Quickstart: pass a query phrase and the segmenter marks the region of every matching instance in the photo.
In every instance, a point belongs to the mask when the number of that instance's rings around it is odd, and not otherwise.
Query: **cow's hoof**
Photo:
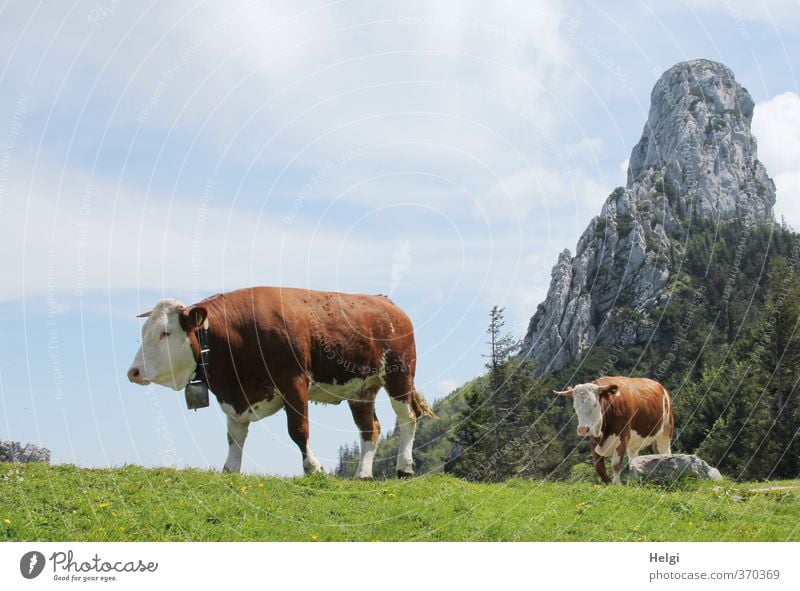
[[[373,481],[373,477],[371,476],[359,476],[358,475],[357,480],[364,481]]]
[[[410,471],[398,470],[397,473],[397,477],[401,479],[411,478],[414,476],[414,472]]]
[[[318,461],[314,458],[313,458],[303,460],[303,466],[304,472],[306,476],[310,476],[314,474],[319,473],[323,471],[321,466]]]

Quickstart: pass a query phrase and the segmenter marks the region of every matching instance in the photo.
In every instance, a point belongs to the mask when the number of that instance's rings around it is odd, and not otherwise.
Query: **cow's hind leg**
[[[247,436],[249,428],[249,422],[236,420],[229,416],[227,419],[227,429],[228,455],[223,468],[223,472],[233,472],[238,473],[241,469],[243,450],[243,446]]]
[[[321,471],[321,465],[311,450],[309,443],[308,398],[308,378],[304,376],[299,376],[277,385],[283,398],[287,417],[287,424],[290,437],[300,449],[302,455],[304,472],[308,475]]]
[[[373,462],[380,434],[380,424],[375,413],[374,395],[378,392],[372,394],[372,400],[367,402],[359,401],[348,401],[355,422],[360,431],[361,441],[361,457],[356,475],[356,479],[371,480],[373,476]]]
[[[656,441],[656,448],[659,454],[664,454],[671,455],[671,436],[666,433],[662,433]]]
[[[397,417],[399,437],[399,446],[396,467],[398,478],[406,478],[414,476],[413,458],[412,453],[417,421],[418,417],[413,403],[415,392],[412,374],[398,372],[387,375],[385,379],[385,387],[390,397],[392,407]]]

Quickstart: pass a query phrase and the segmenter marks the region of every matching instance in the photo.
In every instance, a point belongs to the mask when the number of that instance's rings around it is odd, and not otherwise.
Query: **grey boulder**
[[[704,480],[721,481],[722,477],[719,471],[697,456],[686,454],[655,454],[639,456],[630,461],[626,471],[628,481],[664,483],[672,483],[684,478],[690,478]]]
[[[23,446],[18,442],[4,441],[0,441],[0,462],[16,462],[20,463],[41,462],[50,463],[51,453],[49,449],[31,444],[27,444]]]

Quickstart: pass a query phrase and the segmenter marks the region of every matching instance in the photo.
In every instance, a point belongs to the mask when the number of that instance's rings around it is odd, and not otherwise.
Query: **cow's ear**
[[[609,397],[613,396],[617,394],[619,390],[618,385],[612,384],[601,388],[600,387],[599,394],[601,398],[605,397]]]
[[[194,307],[184,309],[180,315],[180,320],[182,328],[187,332],[195,329],[203,325],[207,318],[207,310],[201,306],[192,306]]]

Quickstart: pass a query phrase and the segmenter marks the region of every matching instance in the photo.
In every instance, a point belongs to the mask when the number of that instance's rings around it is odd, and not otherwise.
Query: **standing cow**
[[[285,409],[289,434],[302,453],[304,472],[310,474],[322,469],[309,445],[308,401],[336,404],[346,400],[361,434],[361,458],[356,477],[369,480],[381,426],[374,412],[376,395],[381,387],[386,388],[398,420],[399,449],[396,467],[399,478],[413,476],[412,451],[417,419],[434,414],[414,385],[416,355],[413,328],[409,318],[386,296],[354,295],[286,288],[256,287],[216,295],[188,307],[173,299],[160,300],[150,312],[140,315],[147,318],[142,329],[142,344],[127,374],[130,381],[142,385],[154,383],[181,390],[192,380],[203,379],[227,416],[228,455],[223,470],[237,472],[241,470],[242,450],[250,423]],[[201,370],[201,340],[206,351]]]
[[[564,391],[553,393],[572,398],[575,411],[578,417],[577,434],[582,437],[589,436],[591,451],[596,471],[605,483],[619,484],[623,457],[627,451],[629,460],[637,456],[642,449],[654,443],[659,453],[671,454],[671,441],[674,434],[674,422],[671,399],[668,391],[658,382],[649,379],[616,377],[602,377],[590,383],[577,385]],[[606,474],[605,457],[611,457],[613,481]]]

